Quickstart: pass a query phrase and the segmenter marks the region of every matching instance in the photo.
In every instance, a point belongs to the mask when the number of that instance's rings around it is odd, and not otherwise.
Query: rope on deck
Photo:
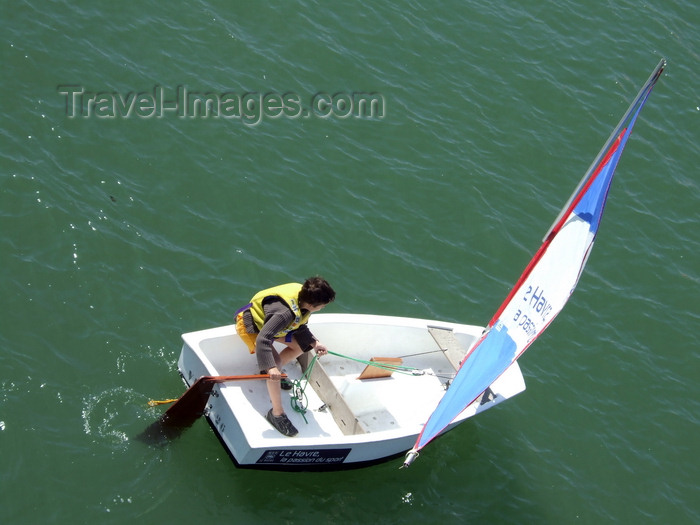
[[[296,412],[302,415],[304,420],[308,425],[308,420],[306,419],[305,414],[308,408],[308,398],[305,392],[307,386],[314,366],[319,357],[314,355],[314,357],[302,375],[300,379],[291,381],[293,394],[291,398],[291,408]]]
[[[421,372],[419,369],[400,365],[383,363],[378,361],[371,361],[355,358],[334,352],[328,350],[328,354],[347,359],[367,365],[372,366],[386,370],[393,371],[407,375],[416,375],[415,372]]]

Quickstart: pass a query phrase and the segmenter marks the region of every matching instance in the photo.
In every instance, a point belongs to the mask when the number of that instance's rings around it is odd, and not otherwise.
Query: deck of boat
[[[316,360],[301,402],[307,411],[302,414],[292,408],[292,391],[283,391],[286,412],[300,433],[292,439],[282,436],[264,418],[271,405],[264,380],[234,381],[215,385],[206,413],[211,425],[233,457],[241,464],[260,463],[263,457],[279,462],[291,446],[297,454],[319,453],[325,461],[355,462],[370,461],[399,453],[409,448],[443,395],[466,352],[482,333],[481,327],[427,321],[418,319],[346,314],[315,314],[309,323],[312,333],[333,352]],[[237,335],[233,324],[182,335],[184,344],[178,366],[187,384],[204,375],[245,375],[258,373],[256,359]],[[519,367],[515,364],[498,382],[496,399],[482,405],[477,400],[457,420],[462,420],[522,391],[524,385]],[[369,379],[359,378],[371,358],[400,358],[403,366],[415,369],[415,373],[396,370],[384,377]],[[308,362],[291,362],[282,370],[293,380],[299,380]]]

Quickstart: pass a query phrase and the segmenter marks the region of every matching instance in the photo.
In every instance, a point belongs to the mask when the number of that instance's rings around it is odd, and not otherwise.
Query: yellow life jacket
[[[294,321],[283,330],[274,335],[275,338],[283,337],[290,332],[297,329],[308,321],[311,312],[302,315],[298,299],[299,292],[300,292],[303,284],[295,283],[289,283],[270,288],[259,292],[251,299],[251,303],[250,310],[254,321],[258,329],[261,330],[265,319],[265,314],[263,308],[263,299],[273,296],[280,298],[291,309],[295,316]]]

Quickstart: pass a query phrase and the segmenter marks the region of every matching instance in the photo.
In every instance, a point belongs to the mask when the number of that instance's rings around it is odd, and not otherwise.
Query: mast
[[[618,123],[582,178],[543,238],[544,243],[555,228],[566,214],[576,196],[589,179],[605,154],[624,128],[628,122],[635,109],[640,103],[643,105],[650,93],[653,87],[666,66],[666,60],[662,58],[625,113]]]

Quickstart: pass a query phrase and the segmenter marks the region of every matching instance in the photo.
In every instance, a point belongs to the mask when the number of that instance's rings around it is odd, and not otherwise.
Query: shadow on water
[[[180,437],[191,425],[183,426],[178,426],[170,425],[163,421],[163,418],[161,418],[151,424],[142,432],[138,434],[135,438],[137,440],[151,446],[165,446],[170,442]]]

